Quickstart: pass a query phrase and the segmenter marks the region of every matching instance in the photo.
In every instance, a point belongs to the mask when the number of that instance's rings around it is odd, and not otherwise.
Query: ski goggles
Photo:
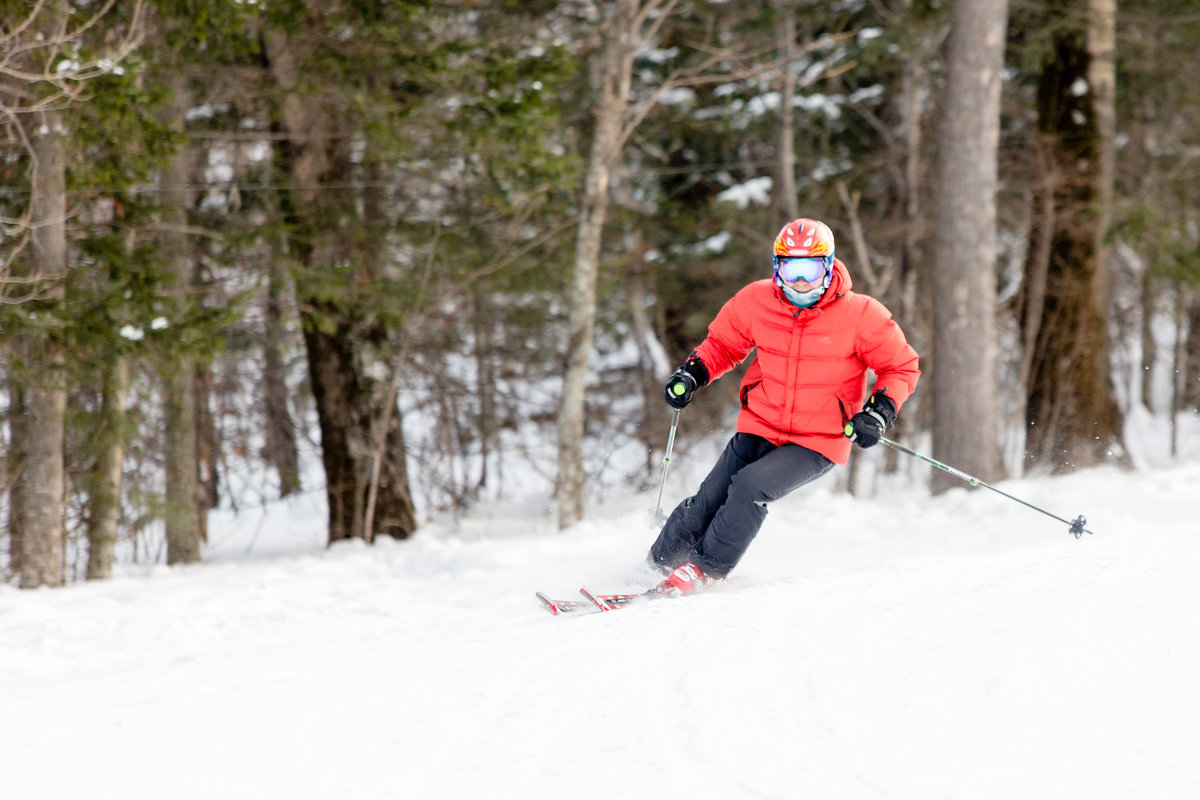
[[[828,261],[826,257],[782,257],[776,256],[774,260],[777,273],[784,282],[791,283],[812,283],[823,279],[827,271]]]

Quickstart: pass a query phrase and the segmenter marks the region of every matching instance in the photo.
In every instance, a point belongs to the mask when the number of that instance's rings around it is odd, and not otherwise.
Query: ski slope
[[[570,598],[582,582],[601,592],[644,583],[639,564],[654,534],[644,523],[654,496],[615,497],[565,534],[552,532],[542,501],[490,506],[453,529],[430,524],[409,542],[322,547],[324,512],[313,495],[236,517],[215,514],[207,563],[185,568],[125,567],[113,581],[27,592],[0,586],[0,797],[13,800],[307,798],[778,798],[1200,798],[1200,638],[1200,525],[1196,517],[1199,462],[1124,473],[1104,468],[1067,477],[1004,481],[1003,489],[1069,518],[1084,512],[1095,534],[1076,541],[1062,525],[990,492],[958,490],[933,498],[917,488],[856,500],[818,483],[777,504],[734,579],[699,596],[653,602],[609,614],[552,618],[533,600],[535,589]],[[686,491],[682,479],[667,495],[672,504]]]

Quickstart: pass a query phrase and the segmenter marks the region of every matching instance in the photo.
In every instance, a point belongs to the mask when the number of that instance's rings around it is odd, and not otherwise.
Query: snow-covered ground
[[[30,593],[0,586],[0,797],[13,800],[404,798],[920,798],[1200,798],[1200,525],[1196,517],[1200,458],[1122,472],[1103,468],[1066,477],[1005,481],[1002,489],[1068,518],[1083,512],[1095,534],[1076,541],[1063,525],[990,492],[957,490],[935,498],[917,487],[860,499],[834,492],[831,478],[778,503],[733,580],[696,597],[649,603],[613,614],[552,618],[534,602],[535,589],[571,598],[580,584],[613,591],[645,581],[639,565],[653,534],[644,523],[654,495],[614,497],[563,535],[552,531],[542,500],[483,507],[454,529],[430,524],[409,542],[323,548],[324,512],[315,494],[241,516],[214,515],[207,563],[189,568],[125,567],[115,580]],[[696,472],[680,469],[668,486],[670,504],[689,491]]]

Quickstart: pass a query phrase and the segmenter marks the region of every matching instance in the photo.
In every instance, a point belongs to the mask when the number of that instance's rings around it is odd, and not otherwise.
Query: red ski
[[[618,594],[594,595],[589,592],[585,594],[586,600],[562,600],[554,599],[541,592],[534,594],[552,615],[557,615],[581,612],[606,611],[622,607],[642,595],[638,594]]]
[[[636,601],[659,598],[669,596],[662,592],[659,585],[640,593],[619,595],[597,595],[593,593],[586,587],[581,587],[580,592],[591,604],[601,611],[619,610]]]

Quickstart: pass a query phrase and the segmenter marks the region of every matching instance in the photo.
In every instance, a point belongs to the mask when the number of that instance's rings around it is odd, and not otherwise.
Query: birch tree
[[[95,35],[106,18],[115,16],[116,0],[106,0],[75,15],[68,0],[0,0],[0,13],[5,23],[0,29],[0,123],[9,144],[15,143],[17,151],[29,157],[35,145],[32,136],[42,130],[46,113],[55,114],[75,103],[85,102],[89,81],[113,73],[137,49],[144,35],[143,0],[135,0],[122,10],[126,15],[113,25],[102,28],[102,46],[79,47],[86,35]],[[34,228],[32,202],[22,212],[0,214],[0,222],[4,227],[4,249],[0,251],[0,287],[3,291],[3,302],[10,303],[29,295],[21,289],[33,286],[26,276],[11,281],[10,269],[29,244]],[[29,167],[27,178],[36,178],[37,158],[23,159]]]
[[[14,380],[15,410],[12,441],[18,467],[12,502],[17,513],[12,522],[21,588],[62,585],[63,579],[65,468],[63,447],[66,404],[65,350],[55,338],[53,328],[31,328],[18,335],[13,353],[20,366]],[[30,209],[31,246],[25,258],[18,260],[18,278],[48,287],[37,290],[40,302],[56,302],[61,296],[67,268],[65,158],[65,131],[61,114],[45,108],[32,116],[31,155],[33,160]]]
[[[564,528],[582,520],[585,477],[583,442],[585,432],[588,365],[593,348],[597,290],[603,229],[608,206],[609,178],[629,134],[634,113],[630,92],[635,54],[653,38],[676,4],[676,0],[613,0],[600,5],[605,15],[601,46],[597,51],[594,68],[592,118],[594,123],[575,244],[575,252],[569,291],[570,313],[568,326],[569,332],[558,423],[556,503],[559,528]]]
[[[5,248],[0,254],[0,305],[16,305],[21,314],[5,314],[13,340],[12,413],[10,462],[15,473],[9,519],[13,564],[23,588],[60,585],[63,581],[65,476],[66,352],[61,333],[67,321],[54,311],[61,305],[69,265],[67,179],[69,125],[64,111],[83,97],[88,80],[110,73],[136,44],[140,35],[139,2],[133,4],[129,26],[112,31],[107,47],[98,49],[94,58],[83,57],[82,39],[115,5],[111,0],[76,18],[67,0],[38,0],[31,5],[2,3],[6,22],[0,33],[0,122],[19,154],[14,161],[26,165],[27,204],[18,213],[1,217]]]

